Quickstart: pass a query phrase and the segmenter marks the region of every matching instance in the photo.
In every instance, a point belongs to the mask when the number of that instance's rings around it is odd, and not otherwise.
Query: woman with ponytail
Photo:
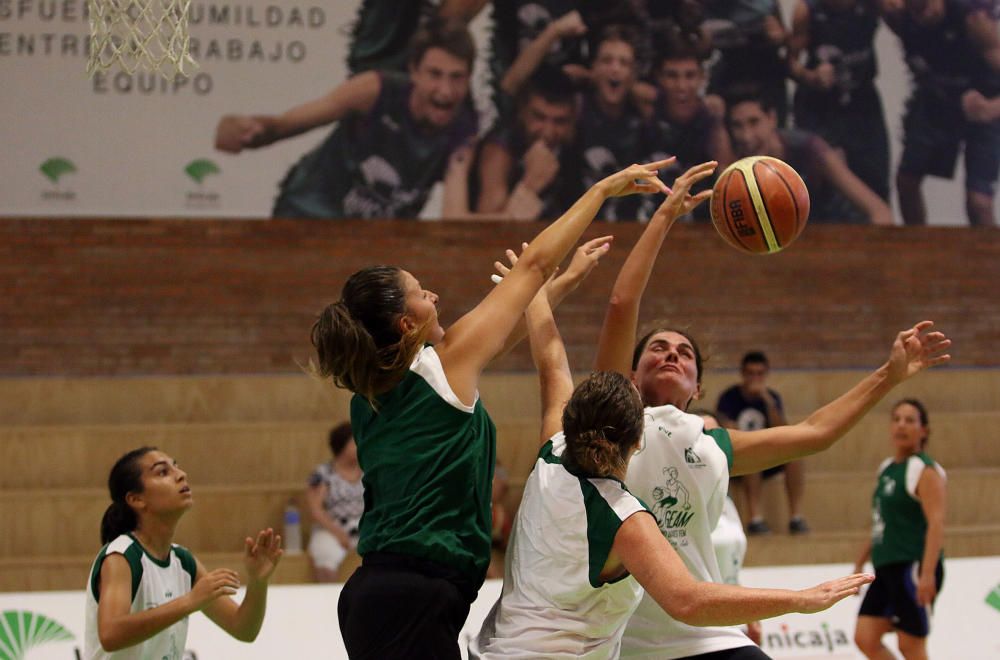
[[[251,642],[256,638],[264,619],[268,582],[282,554],[280,537],[269,528],[258,533],[256,540],[246,537],[244,561],[248,580],[245,598],[239,605],[230,598],[240,586],[239,574],[227,568],[208,571],[186,548],[172,543],[176,526],[193,501],[186,473],[165,453],[147,446],[126,453],[114,465],[107,480],[112,501],[101,522],[101,549],[92,567],[87,588],[85,655],[86,660],[157,660],[181,657],[185,649],[188,615],[201,610],[217,625],[240,641]]]
[[[323,310],[311,331],[320,375],[355,393],[351,405],[351,421],[364,474],[365,503],[358,548],[364,562],[344,586],[337,610],[347,652],[354,658],[460,658],[458,635],[487,572],[491,545],[490,495],[495,458],[495,428],[477,394],[482,369],[512,342],[527,305],[553,273],[609,197],[663,190],[655,171],[669,160],[645,165],[633,165],[595,184],[560,218],[544,230],[526,247],[517,266],[474,308],[445,330],[438,322],[437,295],[423,287],[414,275],[400,268],[380,266],[357,271],[344,285],[340,300]],[[558,299],[581,280],[593,262],[608,250],[609,236],[585,244],[582,254],[549,293]]]
[[[611,371],[597,371],[574,389],[566,353],[546,296],[538,295],[526,313],[532,355],[539,373],[542,404],[541,451],[527,480],[509,543],[501,598],[490,612],[469,651],[472,658],[618,658],[627,621],[640,603],[644,589],[667,614],[693,626],[735,625],[792,612],[811,613],[826,609],[872,580],[871,575],[853,575],[800,591],[745,588],[696,580],[660,529],[646,505],[630,493],[624,482],[632,456],[642,447],[646,413],[638,390],[625,375]]]
[[[881,641],[885,634],[895,631],[900,654],[907,660],[927,659],[926,641],[930,631],[932,609],[944,577],[944,558],[943,553],[947,491],[945,470],[926,452],[930,429],[927,409],[920,400],[905,397],[892,407],[890,417],[891,456],[880,464],[872,501],[872,535],[854,564],[859,570],[870,557],[875,573],[875,580],[869,588],[861,605],[855,631],[855,642],[867,658],[879,659],[893,656]]]

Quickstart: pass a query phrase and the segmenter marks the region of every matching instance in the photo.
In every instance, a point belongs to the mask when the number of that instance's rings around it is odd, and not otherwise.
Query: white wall
[[[270,588],[268,610],[260,637],[248,646],[231,639],[201,614],[190,617],[187,660],[302,658],[346,658],[337,623],[336,609],[340,585],[309,586],[281,586]],[[990,660],[1000,657],[1000,584],[1000,557],[947,560],[945,585],[939,597],[928,644],[929,656],[942,660]],[[851,597],[822,613],[811,615],[791,615],[763,621],[763,649],[775,659],[863,659],[851,641],[860,599]],[[40,615],[55,621],[68,631],[72,639],[47,642],[28,651],[30,660],[72,660],[76,648],[82,652],[84,628],[84,591],[73,592],[0,593],[0,643],[15,636],[3,620],[17,610],[19,619],[37,622]],[[745,569],[740,577],[747,586],[800,589],[849,573],[850,564]],[[476,633],[500,592],[501,581],[492,579],[481,590],[463,631],[463,640]],[[993,591],[995,606],[985,602]],[[885,640],[892,648],[896,644],[891,635]],[[5,657],[4,648],[0,645],[0,657]]]

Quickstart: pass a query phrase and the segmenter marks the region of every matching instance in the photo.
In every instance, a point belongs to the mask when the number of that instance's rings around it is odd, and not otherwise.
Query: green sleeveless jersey
[[[872,519],[873,517],[871,559],[875,568],[894,563],[920,561],[923,556],[927,522],[915,490],[925,467],[935,469],[945,478],[945,471],[929,456],[921,451],[900,463],[887,458],[880,466],[878,480],[873,496]]]
[[[430,345],[421,350],[406,376],[390,391],[378,397],[376,411],[365,398],[355,394],[351,403],[351,421],[363,475],[365,509],[360,525],[359,553],[390,552],[414,556],[457,569],[480,586],[490,560],[491,534],[491,496],[495,457],[495,427],[478,397],[473,406],[465,406],[451,390],[436,352]]]

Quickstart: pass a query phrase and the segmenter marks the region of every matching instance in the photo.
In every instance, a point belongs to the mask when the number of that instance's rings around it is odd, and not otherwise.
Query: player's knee
[[[855,630],[854,639],[855,644],[866,656],[871,657],[877,653],[881,646],[881,635],[869,630],[859,628]]]
[[[902,633],[897,633],[899,651],[907,658],[916,657],[924,657],[920,654],[925,650],[925,638]]]
[[[990,225],[994,224],[993,215],[994,204],[992,196],[973,190],[966,190],[966,203],[967,213],[971,224],[976,225]]]

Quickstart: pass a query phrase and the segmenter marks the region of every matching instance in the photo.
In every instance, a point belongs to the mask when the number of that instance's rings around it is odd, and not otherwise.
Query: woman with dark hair
[[[248,580],[245,598],[239,605],[230,598],[240,586],[239,574],[227,568],[208,571],[187,549],[172,542],[178,521],[194,502],[186,474],[171,457],[155,448],[143,447],[128,452],[117,461],[110,472],[108,483],[112,502],[101,521],[102,548],[93,564],[87,588],[85,656],[88,660],[155,660],[181,657],[185,647],[189,614],[202,610],[218,626],[240,641],[251,642],[257,637],[264,619],[268,582],[282,555],[280,537],[269,528],[258,533],[256,540],[246,537],[244,561]]]
[[[364,507],[362,478],[363,474],[358,463],[357,448],[349,422],[343,422],[330,430],[328,441],[332,457],[330,461],[318,465],[309,477],[305,501],[313,521],[307,550],[312,564],[316,582],[337,582],[339,567],[349,552],[357,546],[358,528]]]
[[[525,487],[508,550],[502,595],[487,618],[470,654],[479,658],[530,657],[618,658],[623,629],[645,590],[668,613],[692,625],[735,624],[791,612],[815,612],[826,609],[872,579],[870,575],[854,575],[800,591],[745,588],[695,580],[659,530],[647,507],[622,484],[631,458],[642,442],[644,410],[640,394],[624,375],[614,372],[595,372],[574,390],[566,354],[545,295],[539,295],[527,310],[532,353],[539,373],[542,397],[542,447]]]
[[[877,482],[872,501],[872,535],[854,566],[863,566],[870,556],[875,570],[875,580],[869,588],[861,605],[855,632],[855,643],[869,659],[893,658],[880,639],[887,633],[896,631],[900,652],[906,660],[927,659],[926,640],[930,630],[930,612],[943,580],[943,550],[946,503],[946,475],[944,469],[925,452],[930,430],[927,409],[917,399],[902,399],[892,408],[890,426],[893,454],[879,465]]]
[[[655,173],[670,160],[629,167],[600,181],[528,245],[516,267],[477,306],[444,331],[438,320],[437,295],[423,287],[413,275],[397,267],[377,266],[357,272],[343,285],[342,298],[322,311],[311,332],[320,374],[352,392],[351,414],[365,490],[365,507],[358,549],[364,561],[344,586],[337,610],[346,647],[351,657],[412,657],[415,648],[428,657],[459,658],[458,636],[489,565],[491,541],[490,496],[495,457],[495,428],[478,396],[478,381],[483,368],[509,344],[527,306],[586,229],[605,200],[612,197],[665,189]],[[548,291],[557,299],[574,287],[608,248],[610,236],[587,242],[559,282],[563,293]]]
[[[702,581],[722,581],[711,538],[725,503],[730,475],[752,473],[824,450],[838,440],[880,400],[897,385],[929,367],[947,362],[949,341],[942,332],[932,331],[933,322],[924,321],[896,335],[886,362],[849,391],[798,423],[749,432],[719,429],[705,433],[702,419],[686,412],[691,402],[701,396],[703,354],[689,333],[658,323],[636,342],[640,303],[662,243],[677,217],[689,212],[712,193],[687,194],[693,184],[711,175],[716,165],[712,162],[693,167],[676,180],[673,191],[656,212],[623,265],[612,290],[599,342],[596,369],[613,370],[632,378],[645,403],[645,440],[643,448],[631,461],[625,483],[642,501],[653,502],[656,489],[663,489],[670,469],[677,470],[677,479],[691,496],[686,506],[665,506],[656,518],[661,532],[673,545],[693,575]],[[669,615],[648,592],[631,619],[623,639],[622,656],[665,659],[710,656],[714,660],[748,659],[766,657],[737,627],[698,628]]]

